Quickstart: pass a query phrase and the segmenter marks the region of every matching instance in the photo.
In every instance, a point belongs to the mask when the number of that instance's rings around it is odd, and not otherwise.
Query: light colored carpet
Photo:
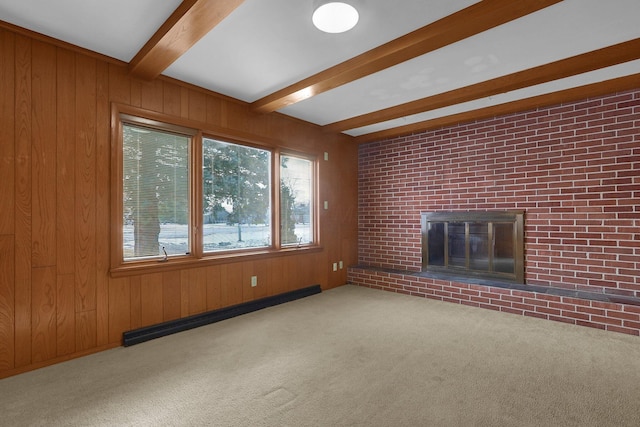
[[[9,378],[0,380],[0,424],[10,426],[91,426],[96,425],[189,426],[640,426],[640,338],[630,336],[351,286],[344,286],[318,295],[127,348],[119,348]]]

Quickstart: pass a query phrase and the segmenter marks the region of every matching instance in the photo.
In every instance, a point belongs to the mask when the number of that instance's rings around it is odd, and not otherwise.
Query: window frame
[[[319,199],[318,158],[307,154],[291,150],[279,150],[275,159],[278,163],[272,166],[276,169],[277,181],[277,188],[273,189],[278,193],[278,202],[280,202],[281,162],[282,156],[293,157],[306,160],[311,163],[312,191],[311,199],[312,203],[310,210],[312,223],[311,234],[311,243],[289,244],[282,244],[281,239],[281,232],[278,233],[278,247],[285,249],[293,247],[312,246],[319,240],[319,236],[317,223],[319,220]],[[278,203],[277,209],[278,229],[281,230],[281,216],[280,211],[281,203]]]
[[[200,155],[202,155],[203,147],[202,142],[206,139],[214,140],[223,143],[263,150],[269,152],[270,162],[269,170],[270,178],[270,197],[271,205],[270,226],[272,234],[271,239],[271,245],[267,246],[254,247],[250,248],[236,248],[218,251],[204,251],[204,221],[201,222],[202,226],[199,231],[199,236],[201,240],[198,248],[202,251],[201,256],[205,257],[237,253],[247,253],[258,252],[272,249],[275,247],[274,238],[274,220],[273,213],[275,209],[274,204],[280,200],[274,199],[274,187],[273,183],[274,177],[273,173],[274,149],[256,144],[243,142],[239,142],[233,138],[214,136],[210,134],[203,134],[201,140],[201,144],[199,148]],[[203,196],[203,185],[202,170],[203,160],[201,160],[198,166],[200,173],[199,181],[200,189],[199,195]],[[198,208],[202,218],[202,203]],[[201,204],[204,197],[200,197],[199,200]]]
[[[140,120],[140,118],[126,115],[122,115],[120,120],[124,131],[124,126],[136,127],[140,129],[148,129],[152,131],[160,133],[177,135],[188,139],[187,152],[187,165],[188,169],[187,180],[187,206],[188,210],[187,215],[187,227],[190,231],[194,221],[192,209],[193,207],[193,198],[192,189],[194,176],[191,169],[193,166],[193,150],[194,140],[197,135],[197,131],[189,128],[178,127],[173,125],[162,125],[155,123],[151,123],[147,120]],[[192,252],[193,238],[192,233],[187,233],[188,241],[187,249],[185,253],[167,255],[163,256],[163,254],[125,258],[123,249],[123,261],[126,262],[150,260],[151,261],[164,261],[168,259],[183,256]],[[124,178],[124,156],[122,156],[122,164],[120,167]],[[124,152],[124,138],[122,138],[121,152]],[[120,202],[124,209],[125,203],[121,195]],[[123,215],[123,208],[120,214]]]
[[[141,274],[229,262],[295,254],[304,251],[321,251],[319,197],[319,153],[306,152],[288,148],[281,141],[244,134],[226,129],[211,129],[201,123],[139,108],[113,103],[111,111],[111,188],[110,273],[112,277],[120,277],[134,274]],[[125,123],[177,134],[190,137],[189,150],[189,225],[190,253],[150,259],[124,259],[123,239],[123,128]],[[230,249],[225,251],[205,252],[203,245],[203,138],[265,150],[270,153],[271,205],[271,245],[267,247]],[[313,218],[312,243],[282,246],[280,238],[280,163],[282,155],[292,156],[310,160],[312,167],[313,206],[311,214]]]

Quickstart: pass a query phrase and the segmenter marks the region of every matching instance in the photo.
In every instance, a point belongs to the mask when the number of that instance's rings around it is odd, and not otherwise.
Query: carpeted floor
[[[139,426],[636,426],[640,425],[640,338],[631,336],[351,286],[345,286],[293,302],[127,348],[119,348],[28,373],[0,380],[0,425],[13,426]]]

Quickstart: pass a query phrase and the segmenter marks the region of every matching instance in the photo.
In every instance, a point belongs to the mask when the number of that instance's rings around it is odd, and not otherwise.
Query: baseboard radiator
[[[123,344],[125,347],[191,329],[210,324],[277,305],[320,293],[321,289],[320,285],[313,285],[308,287],[228,307],[170,321],[129,331],[123,332]]]

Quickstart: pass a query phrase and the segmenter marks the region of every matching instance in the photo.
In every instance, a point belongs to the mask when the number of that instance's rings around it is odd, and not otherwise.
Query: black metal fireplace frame
[[[437,211],[421,213],[422,247],[422,271],[431,272],[454,276],[465,276],[477,278],[496,279],[520,284],[524,284],[524,211]],[[494,267],[493,255],[495,251],[493,245],[488,250],[487,270],[480,270],[470,267],[469,250],[469,224],[487,224],[487,238],[489,246],[494,244],[493,233],[495,224],[512,224],[513,272],[497,271]],[[451,223],[456,224],[465,224],[465,252],[466,262],[462,265],[449,262],[449,240],[448,231]],[[440,265],[429,264],[429,226],[434,223],[443,224],[444,234],[444,259]]]

